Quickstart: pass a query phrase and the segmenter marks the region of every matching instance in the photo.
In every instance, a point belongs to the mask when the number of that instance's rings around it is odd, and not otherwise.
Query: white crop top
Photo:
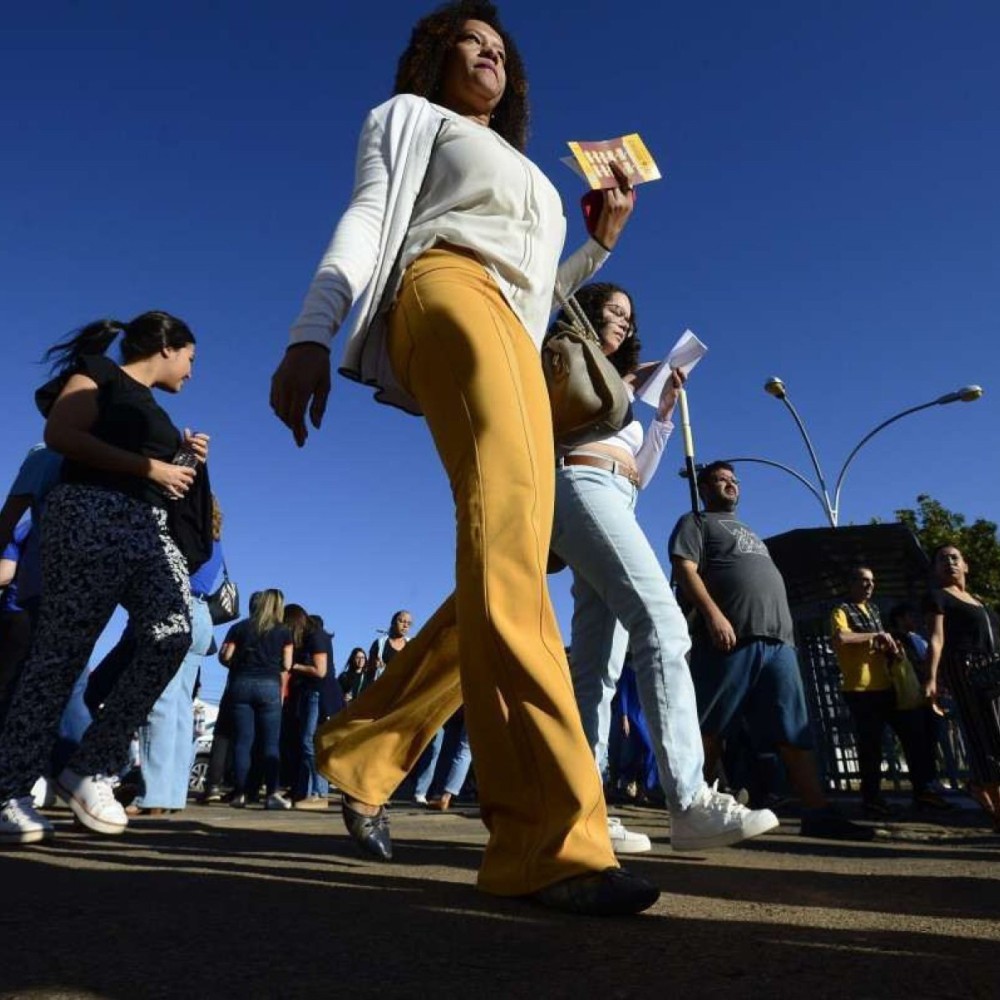
[[[639,478],[639,485],[642,489],[650,482],[657,469],[667,442],[674,428],[673,423],[669,420],[661,420],[655,417],[649,425],[648,433],[644,433],[642,425],[638,419],[634,419],[619,432],[593,443],[618,448],[631,453],[634,457]],[[608,457],[596,451],[588,451],[587,446],[581,446],[563,454],[591,455],[602,458]],[[630,386],[627,387],[630,400],[634,401],[634,394]]]

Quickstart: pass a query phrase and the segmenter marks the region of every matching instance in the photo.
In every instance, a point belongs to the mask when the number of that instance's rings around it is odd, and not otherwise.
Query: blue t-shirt
[[[234,653],[229,665],[230,673],[235,675],[280,678],[283,668],[283,654],[285,646],[293,644],[290,630],[281,624],[261,634],[257,634],[250,619],[245,619],[230,627],[223,643],[232,643],[235,647]]]
[[[220,542],[213,541],[211,554],[206,562],[200,566],[196,572],[190,576],[190,582],[192,594],[198,596],[206,596],[214,592],[216,588],[216,582],[223,565],[224,558]]]
[[[9,560],[17,564],[18,568],[13,579],[4,589],[0,598],[0,612],[18,612],[23,610],[17,601],[18,595],[18,572],[25,548],[26,542],[32,527],[30,519],[26,519],[15,527],[12,540],[8,544],[0,555],[0,559]]]
[[[40,443],[31,449],[21,465],[17,476],[9,491],[9,496],[29,496],[31,500],[31,521],[35,528],[28,536],[19,560],[17,584],[20,601],[40,596],[42,587],[41,568],[41,529],[47,494],[60,481],[63,457]]]

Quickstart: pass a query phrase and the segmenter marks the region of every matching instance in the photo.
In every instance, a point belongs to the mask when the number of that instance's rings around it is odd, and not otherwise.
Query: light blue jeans
[[[436,771],[437,765],[444,739],[444,729],[442,726],[436,733],[417,761],[411,773],[415,798],[425,798],[430,790]]]
[[[160,695],[139,732],[141,762],[145,791],[135,802],[141,807],[152,808],[184,809],[187,801],[189,776],[194,754],[193,692],[201,660],[212,645],[213,627],[207,605],[203,599],[191,597],[192,643],[177,672]]]
[[[298,697],[297,714],[299,738],[300,761],[298,774],[293,794],[296,800],[317,796],[324,798],[329,794],[329,781],[317,771],[315,764],[315,746],[314,741],[316,730],[320,721],[321,692],[315,689],[299,691]]]
[[[455,797],[459,795],[465,783],[472,761],[472,754],[464,717],[464,709],[459,709],[445,724],[443,730],[444,736],[440,762],[448,765],[441,791]]]
[[[610,472],[585,466],[570,466],[557,469],[555,517],[552,548],[572,569],[574,605],[570,661],[572,678],[584,729],[603,775],[606,770],[612,701],[630,640],[640,702],[648,723],[661,780],[669,805],[685,809],[704,784],[703,771],[704,758],[694,688],[685,656],[690,647],[689,633],[662,568],[634,514],[638,490],[625,478]]]

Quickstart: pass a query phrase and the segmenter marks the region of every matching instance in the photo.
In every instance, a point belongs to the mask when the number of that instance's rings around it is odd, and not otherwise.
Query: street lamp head
[[[946,394],[935,401],[939,405],[944,405],[959,401],[966,402],[971,402],[977,400],[982,396],[984,391],[981,386],[975,385],[967,385],[954,392]]]
[[[764,388],[765,392],[780,400],[785,399],[787,394],[783,381],[777,377],[772,377],[765,383]]]

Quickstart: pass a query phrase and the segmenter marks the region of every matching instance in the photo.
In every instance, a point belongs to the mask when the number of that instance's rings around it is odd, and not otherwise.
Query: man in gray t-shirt
[[[760,538],[734,515],[741,493],[731,464],[714,461],[698,474],[698,488],[706,511],[681,517],[670,538],[669,548],[675,576],[683,596],[693,605],[697,617],[692,629],[691,672],[695,687],[705,752],[706,777],[711,780],[717,770],[724,739],[734,724],[744,720],[755,750],[778,750],[804,807],[801,831],[804,835],[847,840],[871,840],[872,830],[845,820],[830,808],[819,783],[802,683],[795,649],[793,627],[783,579]]]
[[[732,511],[707,510],[700,514],[688,514],[681,518],[674,530],[670,543],[670,554],[696,565],[707,590],[739,640],[750,638],[773,638],[790,645],[794,644],[794,635],[784,582],[765,545],[747,525],[737,519]],[[694,628],[706,640],[710,638],[710,628],[699,614]]]

